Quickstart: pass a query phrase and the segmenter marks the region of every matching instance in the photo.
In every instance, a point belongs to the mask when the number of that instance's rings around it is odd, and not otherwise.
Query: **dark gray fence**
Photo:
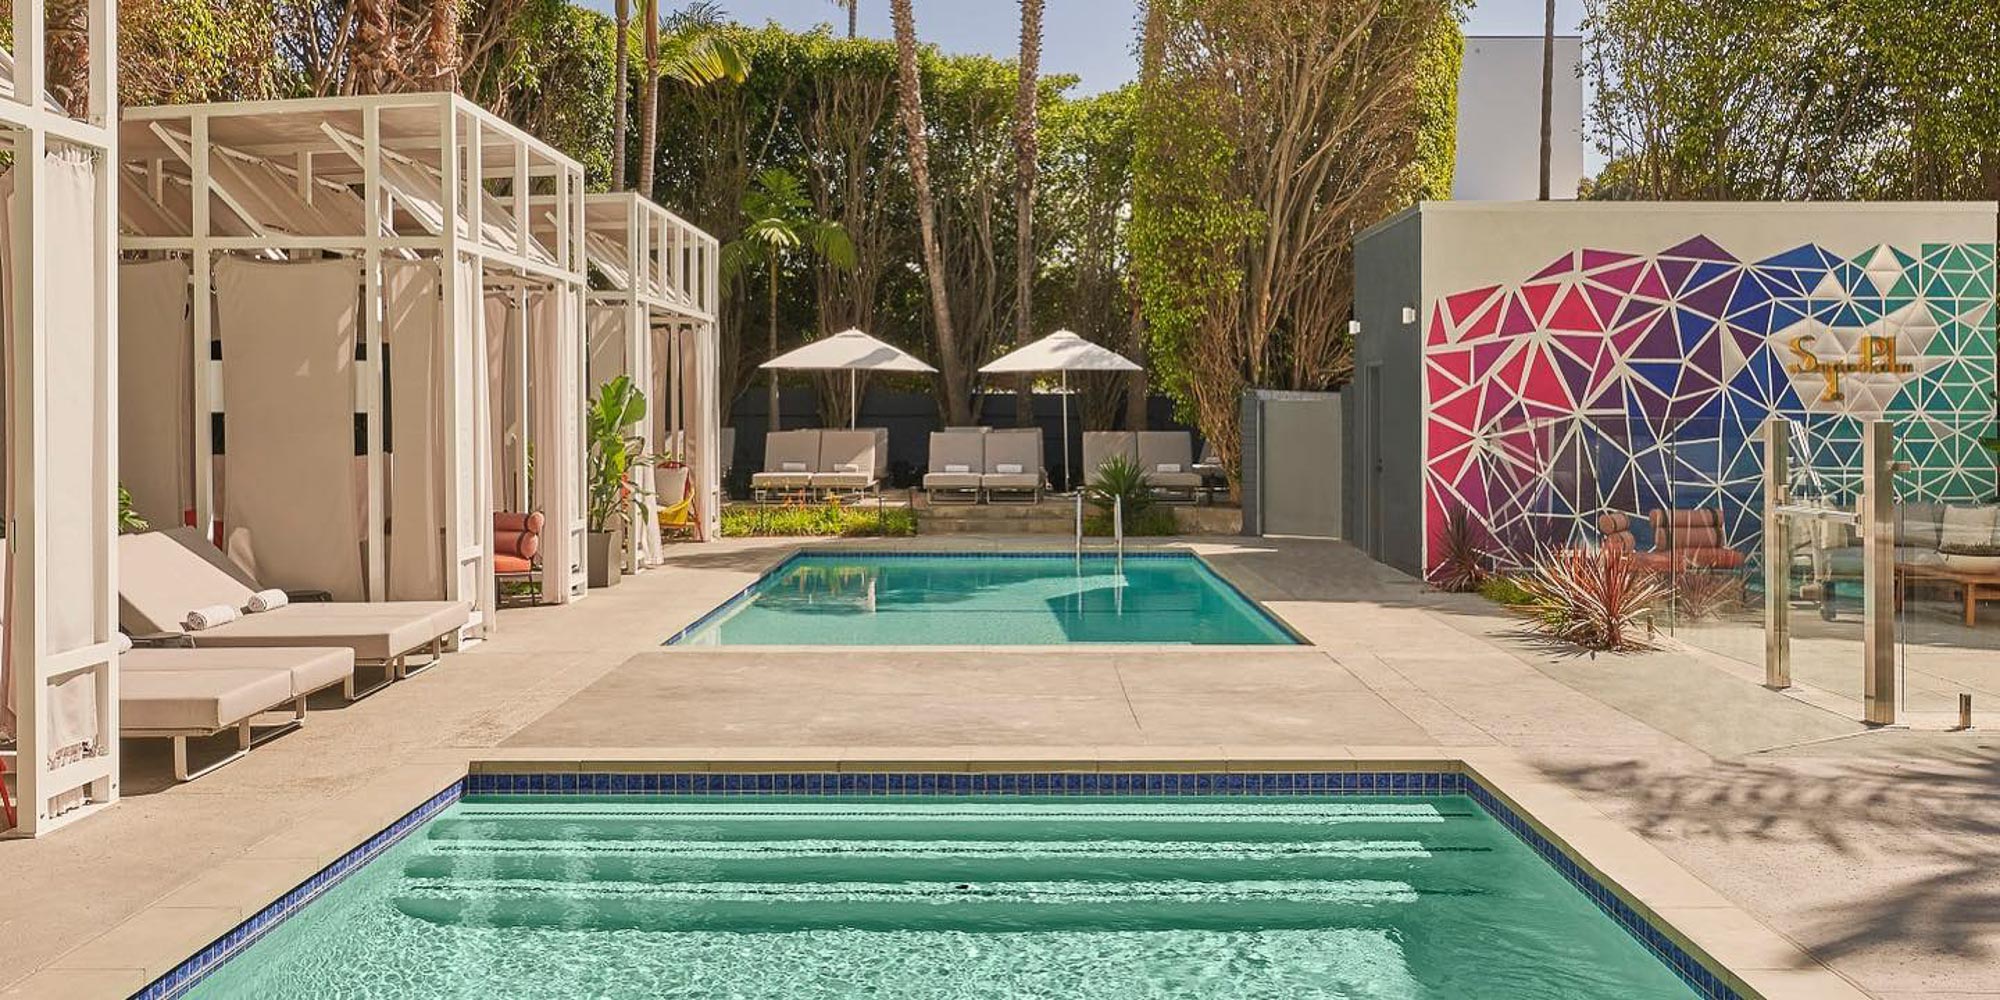
[[[926,393],[867,390],[859,412],[858,426],[887,428],[891,483],[914,486],[927,466],[928,434],[942,428],[938,400]],[[747,481],[748,474],[761,466],[763,436],[767,426],[767,396],[761,386],[740,395],[732,409],[729,425],[735,429],[735,450],[732,479]],[[1062,481],[1061,396],[1041,393],[1034,398],[1034,422],[1043,430],[1045,461],[1058,488],[1065,488]],[[787,430],[821,426],[816,394],[809,388],[786,388],[781,391],[781,426]],[[983,394],[977,401],[980,424],[993,427],[1013,427],[1015,400],[1011,393]],[[1194,430],[1174,419],[1172,400],[1156,395],[1148,399],[1148,430]],[[1082,424],[1077,399],[1073,398],[1069,429],[1071,462],[1080,464]],[[1200,455],[1202,443],[1197,432],[1193,452]],[[1119,429],[1125,429],[1121,410]]]

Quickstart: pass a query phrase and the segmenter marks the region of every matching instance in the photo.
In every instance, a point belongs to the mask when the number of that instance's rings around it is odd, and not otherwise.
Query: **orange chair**
[[[539,549],[539,535],[544,525],[544,515],[539,512],[528,513],[496,512],[494,516],[494,565],[496,582],[524,581],[537,583],[540,569],[537,559]]]
[[[1653,526],[1655,540],[1654,551],[1664,554],[1669,565],[1697,569],[1734,569],[1744,565],[1745,555],[1724,545],[1720,510],[1703,508],[1691,509],[1669,509],[1653,510],[1649,518]]]

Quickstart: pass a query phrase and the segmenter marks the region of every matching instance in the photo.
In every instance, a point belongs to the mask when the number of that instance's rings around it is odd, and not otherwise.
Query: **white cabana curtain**
[[[586,307],[586,338],[587,380],[585,386],[586,399],[594,398],[604,384],[619,375],[630,373],[626,357],[625,308],[617,306],[591,305]],[[649,402],[657,404],[658,400],[643,384],[638,389],[649,396]]]
[[[87,154],[54,148],[48,154],[42,194],[46,225],[43,241],[35,250],[43,260],[46,343],[43,371],[46,405],[39,418],[46,456],[36,513],[45,530],[46,576],[38,601],[43,611],[43,646],[52,653],[68,653],[96,642],[93,619],[99,605],[96,551],[103,530],[96,502],[116,485],[100,476],[93,442],[98,432],[96,411],[103,389],[98,370],[110,361],[96,353],[96,281],[99,263],[95,245],[95,163]],[[46,727],[47,764],[57,768],[94,754],[101,741],[95,676],[86,670],[51,686]],[[12,389],[15,378],[13,220],[17,205],[12,174],[0,175],[0,316],[5,325],[5,377],[0,384]],[[0,641],[1,729],[12,735],[16,723],[11,645]],[[58,813],[82,804],[87,794],[82,788],[53,795],[50,805]],[[0,604],[0,621],[12,621],[16,595],[10,566]],[[12,475],[7,475],[5,504],[9,515],[34,498],[17,497]],[[14,450],[32,444],[17,439],[8,426],[4,472],[11,473]],[[9,412],[2,396],[0,414]]]
[[[519,325],[520,311],[512,306],[511,296],[491,295],[483,299],[488,384],[490,469],[494,510],[505,512],[528,512],[518,486],[521,477],[520,456],[525,428],[521,403],[525,386]],[[463,284],[477,282],[477,271],[469,268]]]
[[[360,263],[348,259],[275,264],[228,258],[218,262],[215,273],[218,327],[222,339],[225,439],[230,481],[224,508],[225,547],[230,557],[265,585],[289,589],[324,589],[340,602],[366,600],[354,454],[355,346],[359,331]]]
[[[192,335],[189,314],[189,261],[179,258],[123,263],[119,271],[119,476],[132,498],[135,511],[154,528],[165,529],[182,525],[184,512],[192,506],[193,426],[193,381],[195,367],[190,357]]]
[[[443,457],[446,446],[439,381],[444,375],[440,265],[434,260],[384,262],[385,308],[384,334],[390,366],[390,471],[387,600],[437,600],[445,597],[447,559],[444,550]]]

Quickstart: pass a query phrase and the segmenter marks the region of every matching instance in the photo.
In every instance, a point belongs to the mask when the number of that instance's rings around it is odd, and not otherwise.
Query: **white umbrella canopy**
[[[1062,373],[1062,426],[1063,462],[1066,488],[1074,488],[1074,478],[1070,463],[1069,434],[1069,395],[1067,385],[1067,373],[1071,371],[1138,371],[1142,367],[1117,353],[1088,341],[1068,329],[1058,331],[1018,349],[982,367],[979,372],[987,374],[1024,373],[1057,371]]]
[[[760,369],[797,370],[847,370],[850,374],[850,427],[854,426],[858,417],[858,394],[856,390],[859,371],[882,371],[920,373],[937,371],[934,367],[899,349],[856,329],[849,329],[806,344],[760,365]]]

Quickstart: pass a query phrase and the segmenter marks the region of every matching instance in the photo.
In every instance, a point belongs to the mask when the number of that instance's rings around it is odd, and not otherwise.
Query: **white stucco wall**
[[[1468,36],[1465,45],[1460,81],[1456,162],[1452,198],[1460,200],[1524,200],[1538,197],[1540,108],[1543,41],[1539,36]],[[1551,198],[1573,200],[1584,171],[1583,98],[1580,75],[1581,38],[1556,37],[1552,116]]]

